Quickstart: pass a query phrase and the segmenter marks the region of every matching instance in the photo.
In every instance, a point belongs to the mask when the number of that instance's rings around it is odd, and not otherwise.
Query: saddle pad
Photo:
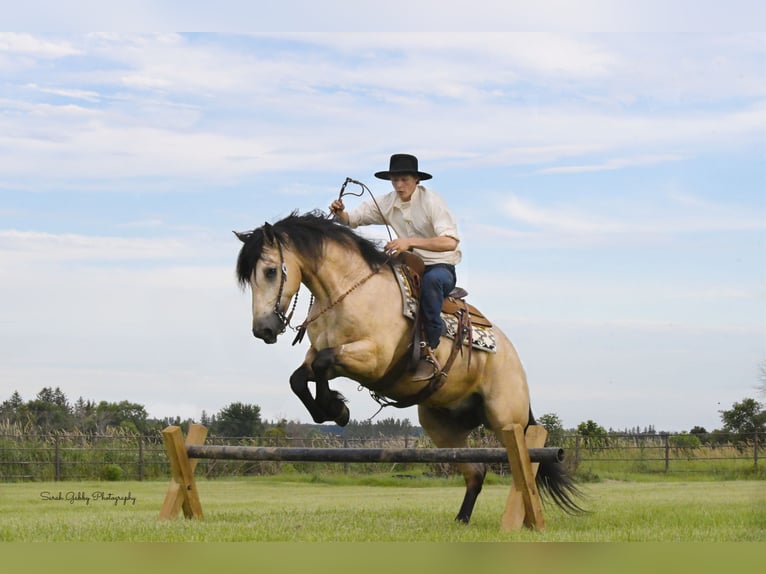
[[[490,352],[496,352],[496,341],[492,323],[472,305],[468,305],[472,326],[472,346],[477,349]],[[394,265],[394,273],[402,293],[403,309],[403,315],[414,321],[417,315],[418,302],[417,298],[413,296],[411,288],[405,272],[401,265]],[[457,319],[453,314],[459,309],[463,309],[463,302],[448,298],[443,305],[441,316],[445,326],[445,336],[454,339],[456,331]]]
[[[495,334],[492,327],[478,326],[474,324],[472,328],[472,347],[479,350],[493,353],[497,351]],[[445,331],[444,335],[451,339],[455,339],[458,320],[454,315],[442,313],[441,316],[445,326]]]
[[[399,285],[402,296],[403,306],[402,312],[404,316],[414,321],[417,315],[418,301],[416,297],[414,297],[406,272],[401,264],[393,265],[394,274]]]

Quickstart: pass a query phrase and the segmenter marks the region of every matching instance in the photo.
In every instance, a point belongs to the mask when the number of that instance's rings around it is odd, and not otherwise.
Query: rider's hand
[[[408,238],[396,238],[389,242],[385,245],[384,250],[393,254],[400,252],[408,251],[411,247],[411,243]]]
[[[338,215],[345,210],[344,202],[340,199],[336,199],[338,200],[333,201],[329,208],[330,212],[334,215]]]

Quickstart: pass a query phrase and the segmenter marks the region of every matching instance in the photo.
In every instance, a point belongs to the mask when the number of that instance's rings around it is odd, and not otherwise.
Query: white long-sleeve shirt
[[[418,185],[409,201],[403,202],[394,190],[377,200],[380,207],[380,211],[370,199],[355,209],[348,212],[349,226],[353,228],[364,225],[389,223],[399,238],[410,238],[414,237],[427,238],[447,236],[459,241],[456,222],[442,197],[434,191]],[[412,250],[421,257],[426,265],[441,263],[456,265],[461,259],[461,251],[457,248],[452,251],[438,252],[416,249]]]

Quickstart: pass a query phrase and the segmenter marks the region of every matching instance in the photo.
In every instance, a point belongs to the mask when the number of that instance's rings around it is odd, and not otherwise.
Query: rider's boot
[[[430,380],[440,374],[442,370],[441,366],[432,349],[426,342],[421,342],[421,358],[414,372],[411,377],[413,381],[423,381]]]

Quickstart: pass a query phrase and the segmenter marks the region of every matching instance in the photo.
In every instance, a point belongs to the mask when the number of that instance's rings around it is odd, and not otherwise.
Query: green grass
[[[591,514],[581,517],[569,517],[548,503],[545,508],[546,530],[508,533],[500,529],[500,519],[509,487],[503,484],[489,484],[480,496],[471,525],[466,527],[453,521],[464,492],[459,482],[382,478],[376,486],[374,478],[366,477],[367,484],[353,483],[353,478],[325,481],[316,477],[286,480],[279,477],[198,481],[205,519],[158,521],[158,514],[167,486],[165,482],[83,482],[0,484],[0,540],[25,542],[114,541],[149,542],[219,542],[223,541],[354,542],[592,541],[652,541],[723,542],[766,541],[766,489],[761,481],[671,482],[605,482],[582,485]],[[46,491],[52,495],[81,492],[92,497],[95,491],[136,499],[126,501],[92,501],[43,500],[40,493]]]

